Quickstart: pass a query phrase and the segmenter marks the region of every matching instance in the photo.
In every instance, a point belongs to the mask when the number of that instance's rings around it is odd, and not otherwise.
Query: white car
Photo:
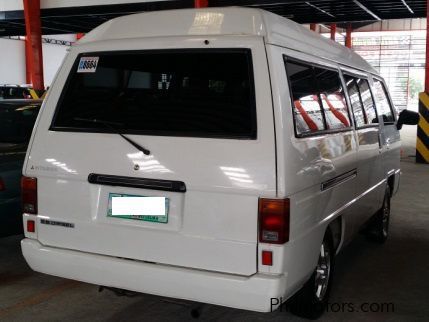
[[[387,238],[391,196],[396,192],[399,182],[400,123],[416,123],[416,116],[405,111],[399,121],[383,80],[373,68],[354,52],[320,36],[289,20],[261,10],[240,8],[210,8],[143,13],[114,19],[98,27],[73,46],[58,73],[40,112],[27,153],[22,179],[25,238],[22,242],[22,251],[29,265],[36,271],[105,286],[262,312],[273,310],[289,298],[294,313],[317,318],[328,298],[335,256],[369,219],[372,238],[382,242]]]

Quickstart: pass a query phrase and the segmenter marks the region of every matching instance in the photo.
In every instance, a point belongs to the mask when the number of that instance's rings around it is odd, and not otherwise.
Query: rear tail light
[[[259,241],[263,243],[280,244],[286,243],[289,239],[290,208],[290,203],[289,199],[267,199],[261,198],[259,201]]]
[[[35,231],[35,221],[33,220],[27,220],[27,232],[34,233]]]
[[[272,251],[264,251],[266,250],[262,251],[262,265],[271,266],[273,265],[273,255]]]
[[[6,188],[4,182],[2,178],[0,178],[0,191],[2,191],[6,190]]]
[[[25,177],[24,175],[21,180],[22,202],[22,209],[24,213],[33,214],[37,214],[37,178]]]

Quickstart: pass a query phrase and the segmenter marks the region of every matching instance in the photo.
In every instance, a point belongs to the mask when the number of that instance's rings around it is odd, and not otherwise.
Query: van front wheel
[[[329,233],[327,233],[320,248],[318,263],[310,279],[306,283],[300,291],[299,291],[292,297],[287,305],[289,306],[291,313],[309,319],[316,319],[321,316],[328,302],[333,274],[334,258],[334,252],[331,237]]]

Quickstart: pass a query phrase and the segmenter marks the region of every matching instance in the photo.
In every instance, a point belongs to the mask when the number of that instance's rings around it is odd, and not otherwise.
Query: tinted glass
[[[286,69],[292,93],[292,97],[294,105],[294,110],[296,130],[297,134],[302,134],[316,132],[325,129],[323,117],[319,99],[318,98],[318,91],[315,83],[313,67],[309,65],[287,61],[286,64]]]
[[[385,124],[386,123],[393,122],[395,121],[394,116],[390,102],[387,96],[386,90],[383,84],[378,80],[374,80],[374,94],[377,104],[377,109]]]
[[[92,132],[110,132],[101,124],[94,124],[78,120],[79,118],[96,119],[111,122],[116,128],[124,133],[157,135],[207,137],[256,138],[256,122],[251,54],[250,50],[222,50],[156,51],[89,54],[78,58],[73,68],[64,93],[58,105],[52,129],[77,130]]]
[[[0,143],[28,143],[31,136],[32,130],[39,110],[40,104],[31,103],[21,104],[0,103]]]
[[[365,116],[363,111],[363,107],[357,83],[355,78],[351,76],[348,75],[344,75],[345,80],[347,85],[347,88],[351,103],[352,107],[353,114],[356,125],[356,127],[360,127],[365,125],[366,121]]]
[[[378,123],[378,118],[376,112],[374,103],[370,89],[368,81],[364,79],[357,79],[357,82],[359,89],[366,116],[367,122],[367,124],[371,124]]]
[[[21,99],[30,98],[30,94],[28,89],[20,87],[8,86],[0,86],[0,100],[3,99]]]
[[[350,126],[350,121],[345,100],[344,93],[338,71],[327,70],[319,68],[315,68],[315,74],[326,119],[327,127],[329,129],[342,129]]]

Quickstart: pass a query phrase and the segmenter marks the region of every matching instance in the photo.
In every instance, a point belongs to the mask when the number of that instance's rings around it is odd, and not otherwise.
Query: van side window
[[[366,79],[357,79],[357,82],[359,89],[363,105],[365,114],[366,114],[367,124],[372,124],[379,123],[376,111],[375,106],[368,82]]]
[[[377,109],[385,124],[386,123],[393,123],[395,120],[394,115],[392,110],[392,106],[389,99],[387,95],[386,89],[384,85],[380,80],[374,79],[374,94],[377,104]]]
[[[350,121],[347,108],[343,87],[337,71],[323,69],[321,68],[315,68],[315,72],[316,80],[318,85],[319,91],[327,126],[327,129],[332,130],[348,128],[350,125]]]
[[[298,135],[325,130],[325,126],[317,90],[314,77],[314,71],[312,66],[304,64],[287,61],[286,64],[287,75],[288,75],[292,94],[292,98],[294,105],[294,111],[296,131]]]
[[[310,134],[326,130],[339,130],[349,128],[351,124],[341,80],[338,71],[316,67],[309,64],[287,60],[286,65],[287,77],[288,75],[293,105],[296,131],[297,135]]]
[[[347,75],[344,75],[344,76],[346,83],[348,94],[351,102],[353,115],[356,125],[356,127],[361,127],[365,125],[366,123],[366,117],[363,110],[363,105],[361,100],[358,86],[355,78],[351,76]]]

